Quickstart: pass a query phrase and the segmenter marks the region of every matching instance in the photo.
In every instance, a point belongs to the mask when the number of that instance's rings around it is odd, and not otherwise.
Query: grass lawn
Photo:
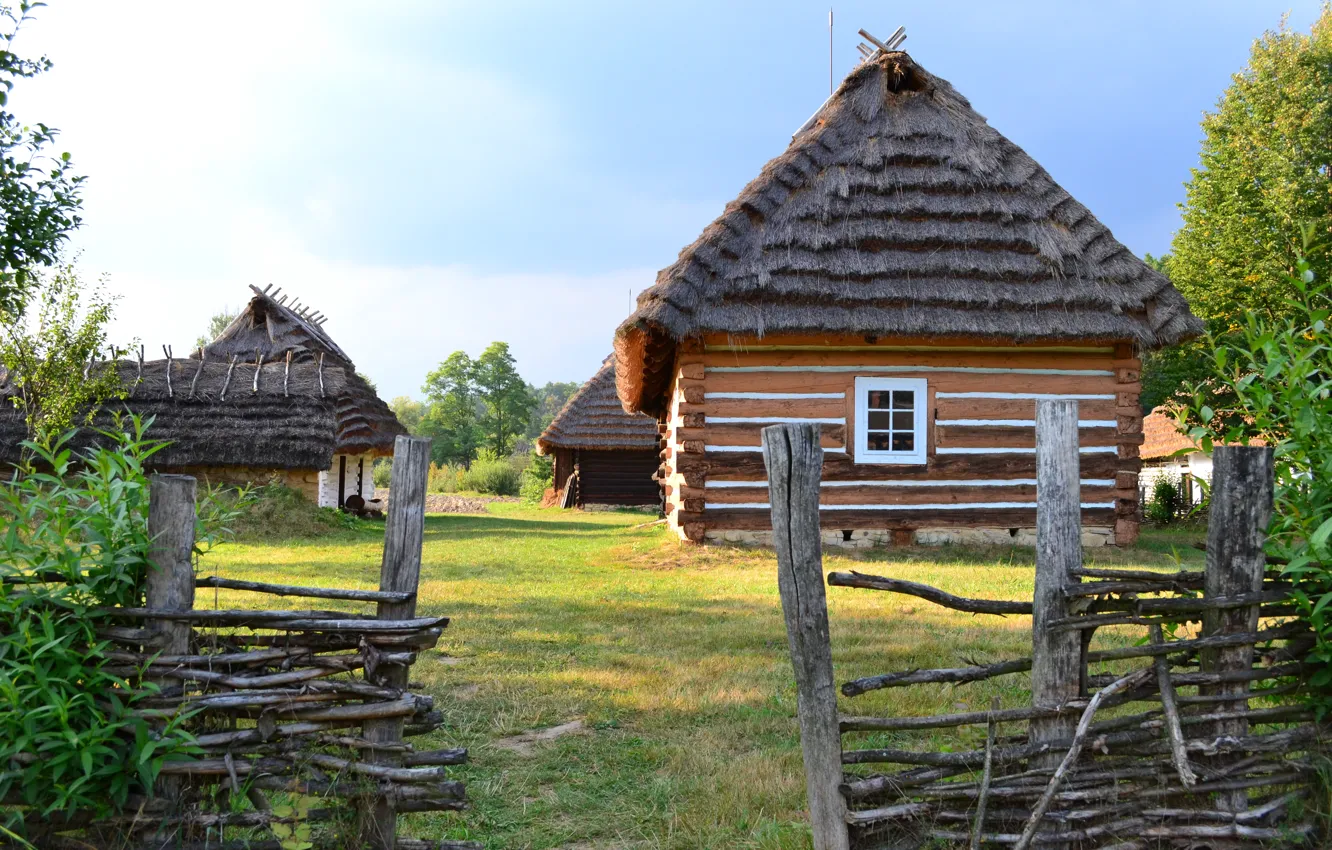
[[[807,848],[802,771],[795,719],[795,695],[771,553],[736,549],[703,549],[679,543],[662,527],[630,529],[652,517],[631,513],[577,513],[502,504],[483,516],[434,515],[427,517],[419,611],[454,617],[437,650],[425,652],[412,674],[448,718],[442,731],[414,741],[418,747],[467,746],[473,762],[455,773],[467,783],[472,808],[461,814],[415,815],[402,831],[409,836],[481,839],[488,848],[595,850],[622,848]],[[872,591],[828,588],[837,680],[895,670],[991,661],[1030,654],[1030,618],[979,617],[948,611],[920,600]],[[226,544],[204,557],[204,571],[242,579],[377,588],[382,535],[377,529],[344,532],[333,538],[262,545]],[[827,570],[854,569],[922,581],[968,597],[1031,598],[1033,552],[1021,549],[909,548],[826,557]],[[887,690],[841,702],[847,713],[912,715],[986,706],[995,694],[1012,707],[1027,701],[1025,675],[994,682]],[[1148,532],[1137,550],[1089,553],[1089,563],[1166,567],[1175,563],[1172,548],[1190,565],[1201,564],[1201,554],[1188,546],[1202,533]],[[504,739],[581,719],[584,731],[527,745]],[[859,740],[923,748],[928,735],[863,734]],[[225,591],[217,597],[222,607],[266,604],[268,597]],[[1096,645],[1126,644],[1134,635],[1101,630]],[[948,741],[960,748],[983,744],[983,738]],[[213,605],[213,591],[200,591],[199,607]]]

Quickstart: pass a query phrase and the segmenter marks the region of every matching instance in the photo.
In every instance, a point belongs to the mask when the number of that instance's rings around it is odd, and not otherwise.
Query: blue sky
[[[57,126],[88,181],[85,223],[74,244],[88,278],[103,275],[121,298],[115,336],[185,350],[215,310],[245,302],[249,284],[279,284],[330,316],[326,327],[387,396],[418,393],[425,372],[456,348],[476,354],[493,339],[508,340],[528,381],[584,380],[596,370],[634,293],[648,285],[788,140],[828,94],[827,3],[591,3],[300,2],[217,4],[53,0],[21,37],[22,50],[46,52],[57,64],[51,74],[17,89],[11,102],[19,117]],[[1167,250],[1189,170],[1197,161],[1200,119],[1246,60],[1251,41],[1289,12],[1290,27],[1307,31],[1319,2],[1027,2],[836,3],[833,60],[838,79],[854,65],[858,27],[883,37],[906,25],[906,49],[927,69],[950,80],[995,127],[1026,149],[1137,253]]]

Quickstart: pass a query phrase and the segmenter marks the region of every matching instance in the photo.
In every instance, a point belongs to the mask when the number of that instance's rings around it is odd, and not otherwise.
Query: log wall
[[[927,346],[919,341],[822,338],[782,336],[756,340],[715,337],[680,345],[664,433],[661,471],[671,525],[685,538],[698,541],[725,531],[766,531],[771,529],[760,438],[763,427],[779,422],[818,423],[824,456],[820,522],[828,530],[891,529],[903,536],[922,528],[1035,528],[1035,404],[1040,397],[1078,400],[1082,524],[1114,530],[1116,543],[1129,544],[1137,537],[1139,446],[1142,440],[1140,364],[1130,345],[999,346],[958,339]],[[855,463],[855,381],[857,377],[924,378],[927,382],[926,464]]]

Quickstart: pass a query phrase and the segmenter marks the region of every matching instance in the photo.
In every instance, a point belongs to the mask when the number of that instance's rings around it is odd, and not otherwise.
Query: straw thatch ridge
[[[882,53],[854,70],[805,129],[657,279],[616,333],[620,395],[626,409],[656,411],[667,380],[675,342],[709,332],[760,336],[777,332],[898,336],[987,338],[1012,342],[1069,340],[1130,341],[1148,349],[1171,344],[1201,332],[1201,325],[1169,280],[1135,256],[1020,148],[991,127],[949,83],[926,72],[904,52]]]
[[[330,469],[337,439],[337,399],[346,392],[347,378],[343,368],[294,363],[288,373],[284,362],[266,363],[258,370],[255,363],[184,360],[145,361],[140,379],[138,362],[122,361],[115,363],[127,398],[109,401],[94,419],[93,426],[79,430],[72,447],[85,448],[103,439],[95,431],[114,429],[116,415],[131,412],[145,419],[155,418],[146,436],[171,443],[152,458],[153,467],[166,469],[197,466],[235,466],[280,469]],[[19,460],[19,443],[27,436],[23,413],[12,405],[13,386],[0,378],[0,463],[12,465]]]
[[[298,312],[290,304],[252,286],[255,295],[237,318],[204,349],[204,358],[225,360],[235,355],[253,362],[261,356],[266,360],[285,359],[289,351],[295,363],[315,363],[322,355],[326,364],[344,368],[347,373],[345,389],[338,398],[337,452],[347,454],[373,453],[391,454],[396,436],[408,433],[392,411],[367,382],[355,373],[355,367],[349,357],[311,317],[313,313],[303,309]]]
[[[642,414],[630,414],[625,412],[616,393],[615,360],[613,355],[605,359],[599,371],[572,395],[537,440],[539,453],[546,454],[557,448],[596,450],[640,450],[657,448],[659,440],[656,419]]]

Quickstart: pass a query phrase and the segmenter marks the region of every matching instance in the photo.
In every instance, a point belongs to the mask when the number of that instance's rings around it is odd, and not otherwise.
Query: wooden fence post
[[[846,804],[839,789],[842,780],[841,749],[822,564],[819,518],[819,492],[823,459],[818,425],[779,424],[762,429],[763,453],[769,481],[772,531],[778,562],[778,582],[798,692],[798,713],[814,850],[849,850],[849,837],[846,821]]]
[[[1261,593],[1264,574],[1266,532],[1273,510],[1274,486],[1273,449],[1269,447],[1216,446],[1213,456],[1213,477],[1204,580],[1204,597],[1208,599]],[[1203,636],[1256,632],[1259,620],[1259,605],[1203,612]],[[1253,662],[1253,645],[1203,651],[1200,660],[1201,671],[1219,673],[1249,670]],[[1234,682],[1200,688],[1200,693],[1237,696],[1234,702],[1217,703],[1215,711],[1239,711],[1246,710],[1249,682]],[[1248,791],[1238,790],[1218,793],[1215,803],[1220,811],[1239,812],[1248,808]],[[1215,736],[1246,735],[1249,727],[1246,719],[1218,720],[1214,732]],[[1208,760],[1213,766],[1238,759],[1232,755]]]
[[[1077,631],[1054,631],[1046,623],[1069,616],[1065,589],[1076,581],[1071,571],[1081,566],[1081,526],[1077,402],[1069,400],[1039,400],[1036,409],[1037,504],[1036,568],[1033,607],[1032,705],[1038,708],[1053,708],[1080,697],[1081,663],[1081,638]],[[1030,722],[1031,743],[1071,739],[1079,718],[1068,712],[1056,717],[1035,719]],[[1055,767],[1062,760],[1063,752],[1056,751],[1035,760],[1039,767]]]
[[[150,476],[148,530],[151,543],[145,597],[146,608],[167,611],[187,611],[193,609],[195,588],[192,557],[195,540],[196,500],[196,478],[185,475],[155,475]],[[189,655],[192,625],[189,621],[147,620],[146,627],[162,636],[162,643],[157,648],[162,655]],[[164,797],[175,798],[179,793],[183,781],[177,777],[162,777],[157,784],[157,792]],[[181,688],[178,680],[151,678],[164,691]]]
[[[395,442],[381,572],[380,591],[412,592],[411,600],[397,603],[378,602],[377,619],[409,619],[415,616],[424,531],[425,498],[430,461],[430,439],[398,436]],[[396,842],[396,805],[393,799],[382,796],[377,798],[365,825],[366,839],[375,847],[392,850]],[[368,721],[363,724],[363,736],[372,743],[399,744],[402,740],[404,722],[402,716]],[[375,684],[385,687],[406,689],[410,670],[406,665],[384,664],[376,671]],[[371,750],[367,754],[368,763],[401,766],[401,754],[394,750]]]

